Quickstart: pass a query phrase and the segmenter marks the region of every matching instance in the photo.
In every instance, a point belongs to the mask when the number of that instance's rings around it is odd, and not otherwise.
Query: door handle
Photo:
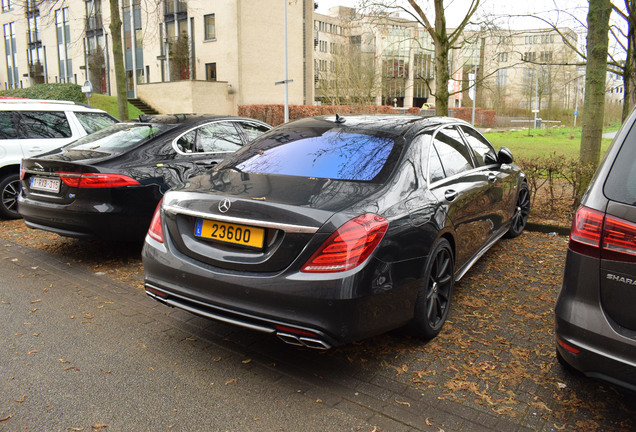
[[[445,191],[445,199],[448,201],[452,201],[457,198],[458,194],[457,191],[450,189],[452,190],[449,190]]]

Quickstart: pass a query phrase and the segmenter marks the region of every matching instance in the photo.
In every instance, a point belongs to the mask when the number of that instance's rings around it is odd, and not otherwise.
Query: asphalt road
[[[396,332],[325,352],[292,347],[262,334],[211,321],[157,303],[143,294],[139,249],[82,242],[22,228],[19,221],[0,223],[0,431],[387,431],[529,431],[590,430],[619,431],[636,429],[636,396],[602,383],[567,373],[555,362],[552,329],[552,307],[558,290],[567,238],[558,235],[531,233],[495,245],[456,287],[453,308],[445,330],[430,343]]]

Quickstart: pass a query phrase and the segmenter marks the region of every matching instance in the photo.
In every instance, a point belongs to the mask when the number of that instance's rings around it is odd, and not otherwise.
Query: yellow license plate
[[[261,228],[215,221],[200,219],[196,219],[195,230],[195,235],[202,238],[211,239],[226,243],[237,244],[257,248],[262,248],[264,244],[265,230]]]

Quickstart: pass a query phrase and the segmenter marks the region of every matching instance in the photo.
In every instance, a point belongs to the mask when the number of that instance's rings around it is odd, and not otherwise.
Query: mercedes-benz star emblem
[[[231,203],[229,199],[224,199],[224,200],[219,202],[218,207],[219,211],[223,213],[224,213],[228,212],[231,206]]]

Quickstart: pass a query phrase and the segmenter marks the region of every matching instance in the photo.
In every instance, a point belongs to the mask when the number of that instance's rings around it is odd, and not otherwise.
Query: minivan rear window
[[[616,157],[611,169],[604,187],[604,193],[609,199],[623,203],[632,205],[636,205],[636,127],[632,127]]]
[[[240,152],[232,165],[239,170],[244,172],[309,177],[325,179],[355,181],[381,181],[387,171],[391,171],[396,160],[395,154],[399,151],[393,138],[388,136],[376,136],[353,131],[327,130],[321,135],[297,133],[293,134],[268,134],[266,138],[260,139],[246,151]],[[300,138],[289,142],[289,135]],[[222,168],[231,168],[226,165]]]

